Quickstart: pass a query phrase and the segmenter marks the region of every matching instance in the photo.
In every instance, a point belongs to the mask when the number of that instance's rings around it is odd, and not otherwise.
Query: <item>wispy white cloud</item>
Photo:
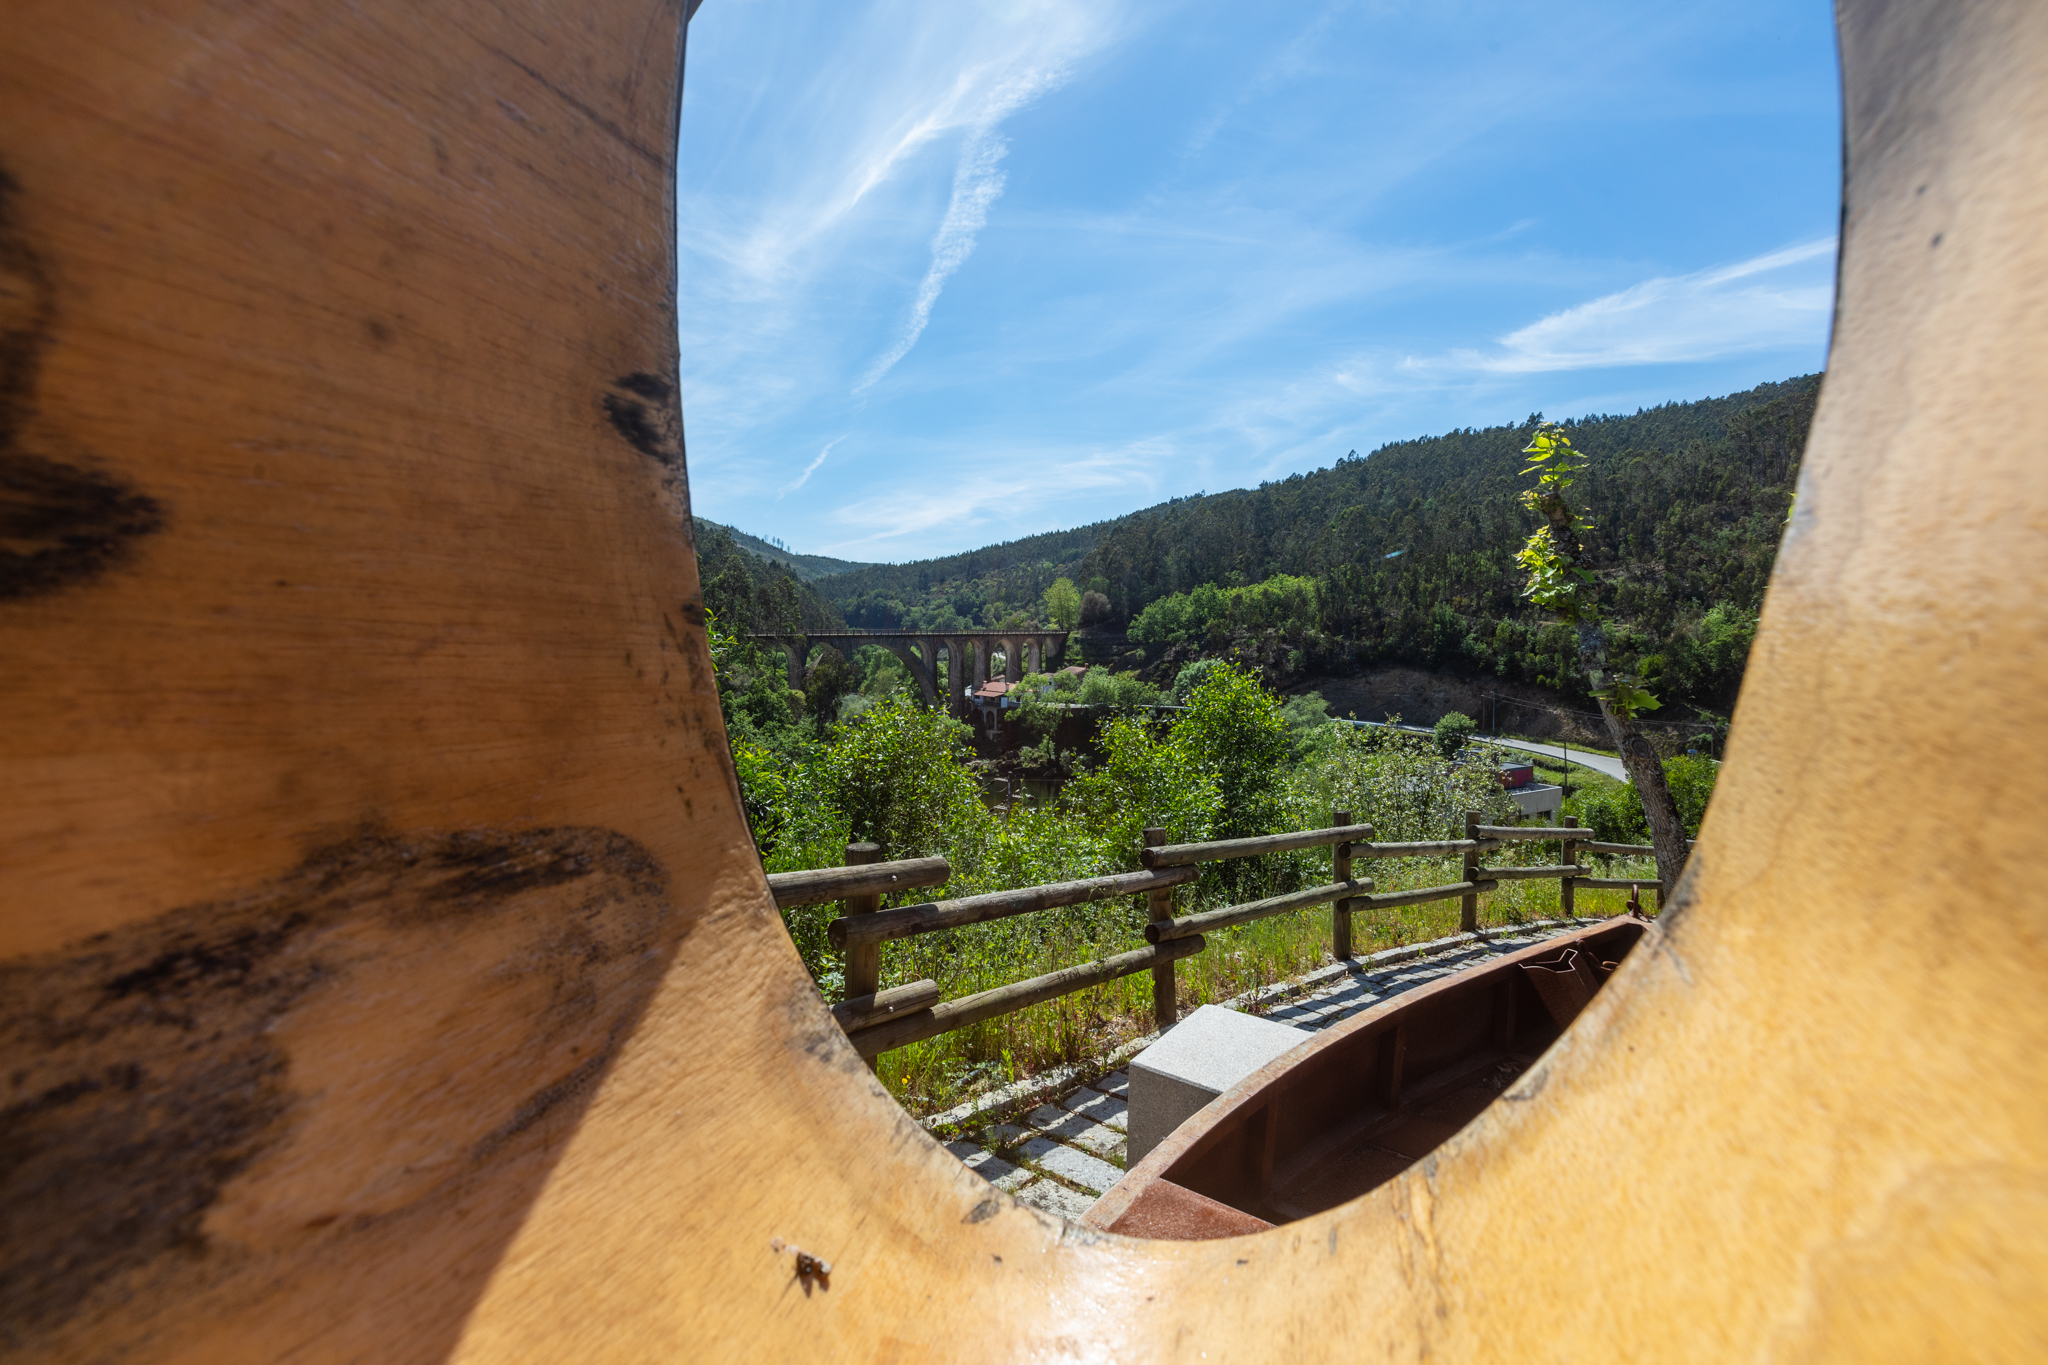
[[[1327,59],[1326,38],[1333,24],[1343,11],[1352,7],[1353,0],[1331,0],[1296,36],[1260,65],[1257,71],[1235,96],[1223,102],[1198,124],[1182,147],[1182,156],[1193,156],[1203,151],[1233,116],[1246,107],[1291,82]]]
[[[992,88],[981,117],[968,131],[959,155],[949,205],[931,244],[931,260],[903,328],[893,345],[870,366],[853,390],[857,395],[871,388],[911,350],[923,332],[944,285],[972,253],[993,202],[1001,195],[1006,180],[999,167],[1009,148],[997,130],[1003,120],[1066,81],[1070,69],[1066,54],[1056,49],[1038,61],[1028,63]]]
[[[908,553],[914,557],[928,553],[921,534],[940,529],[953,537],[972,532],[996,541],[1046,530],[1042,512],[1087,497],[1148,498],[1159,496],[1162,473],[1171,469],[1175,453],[1168,442],[1147,438],[1113,449],[1027,449],[979,448],[971,469],[957,477],[841,504],[829,516],[833,524],[864,533],[822,546],[818,552],[835,555]]]
[[[722,0],[694,22],[679,202],[679,313],[694,500],[710,514],[856,559],[915,558],[1101,518],[1177,493],[1242,486],[1407,436],[1545,412],[1621,410],[1815,367],[1827,329],[1831,200],[1781,212],[1792,173],[1775,158],[1809,84],[1827,104],[1827,70],[1759,68],[1742,33],[1778,33],[1785,21],[1760,0],[1741,0],[1739,20],[1571,1],[1544,12],[1323,0],[1294,8],[1230,6],[1211,0]],[[1687,223],[1680,249],[1732,261],[1763,240],[1804,244],[1691,275],[1639,264],[1670,249],[1671,204],[1630,170],[1645,154],[1734,156],[1760,135],[1750,214]],[[1565,100],[1532,99],[1531,70],[1614,72]],[[1807,156],[1798,174],[1825,187],[1833,163]],[[1725,46],[1728,62],[1700,67],[1702,43]],[[1786,114],[1767,136],[1753,131],[1760,109]],[[1597,211],[1600,231],[1586,232],[1573,207]]]
[[[839,447],[815,478],[797,484],[762,446],[803,430],[813,451],[832,429],[847,430],[869,387],[914,348],[950,280],[970,258],[1004,186],[1005,121],[1067,82],[1126,32],[1135,0],[1018,0],[939,6],[918,0],[857,0],[850,5],[797,7],[803,18],[767,20],[768,5],[707,10],[693,25],[691,91],[683,120],[679,303],[684,401],[690,424],[693,486],[712,502],[748,498],[807,505],[868,450],[857,441]]]
[[[1005,178],[996,167],[1007,152],[1007,143],[988,128],[977,132],[963,147],[948,210],[932,242],[931,261],[902,331],[892,346],[870,366],[852,391],[858,395],[873,386],[909,352],[924,330],[944,284],[973,251],[979,233],[986,223],[989,207],[1002,192]]]
[[[775,496],[778,501],[787,494],[801,489],[824,463],[834,446],[838,445],[845,437],[841,436],[825,444],[818,454],[795,479],[781,488]]]
[[[1831,236],[1689,275],[1659,277],[1550,315],[1500,338],[1497,350],[1460,349],[1441,360],[1410,360],[1408,368],[1447,367],[1509,374],[1702,361],[1748,352],[1809,344],[1833,307],[1832,271],[1794,269],[1835,255],[1836,241]]]

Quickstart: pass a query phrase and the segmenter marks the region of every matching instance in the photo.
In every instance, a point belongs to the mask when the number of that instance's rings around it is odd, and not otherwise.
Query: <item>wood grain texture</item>
[[[1,28],[0,445],[10,492],[0,674],[0,948],[9,1059],[0,1305],[7,1354],[28,1361],[1224,1360],[2038,1359],[2048,1336],[2047,908],[2023,864],[2048,793],[2048,727],[2032,697],[2048,634],[2048,467],[2021,441],[2048,382],[2048,9],[2022,0],[1842,6],[1848,164],[1840,313],[1795,518],[1770,592],[1716,803],[1656,945],[1635,955],[1504,1102],[1399,1180],[1328,1215],[1224,1243],[1144,1242],[1077,1230],[988,1188],[895,1109],[833,1023],[784,936],[736,806],[700,624],[675,397],[671,161],[684,14],[675,4],[24,2]],[[795,1277],[795,1246],[830,1263],[829,1284]],[[1929,874],[1897,879],[1887,860],[1910,842]]]

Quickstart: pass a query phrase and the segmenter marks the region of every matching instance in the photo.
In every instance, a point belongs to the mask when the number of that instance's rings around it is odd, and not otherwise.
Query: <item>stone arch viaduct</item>
[[[784,654],[790,687],[801,690],[808,673],[813,650],[820,645],[830,645],[846,656],[865,644],[887,649],[906,665],[928,705],[935,705],[939,698],[937,666],[941,656],[949,662],[949,709],[962,709],[961,683],[978,688],[990,679],[991,662],[998,651],[1004,656],[1003,679],[1014,684],[1029,672],[1042,672],[1051,658],[1062,657],[1070,631],[1000,631],[932,633],[902,632],[755,633],[751,638]]]

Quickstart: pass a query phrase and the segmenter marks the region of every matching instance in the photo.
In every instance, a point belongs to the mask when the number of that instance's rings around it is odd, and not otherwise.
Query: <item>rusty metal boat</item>
[[[1440,1146],[1511,1088],[1518,1077],[1554,1042],[1652,926],[1627,914],[1539,943],[1412,991],[1338,1025],[1253,1073],[1182,1125],[1096,1203],[1083,1221],[1096,1228],[1138,1237],[1197,1241],[1256,1232],[1334,1208],[1394,1178]]]

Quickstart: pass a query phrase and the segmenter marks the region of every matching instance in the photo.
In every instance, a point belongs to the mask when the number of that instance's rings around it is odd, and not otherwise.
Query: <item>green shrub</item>
[[[1216,658],[1202,658],[1183,666],[1176,675],[1171,690],[1173,701],[1184,704],[1196,686],[1213,671],[1226,665],[1224,661]]]
[[[1209,672],[1189,695],[1187,707],[1174,724],[1169,743],[1194,766],[1215,776],[1220,804],[1214,838],[1242,837],[1272,830],[1279,815],[1277,796],[1292,746],[1277,698],[1253,674],[1235,665],[1225,664]]]
[[[1433,741],[1440,756],[1447,759],[1454,758],[1469,741],[1478,728],[1471,717],[1459,712],[1449,712],[1439,719],[1432,731]]]
[[[852,838],[880,843],[885,860],[946,854],[972,826],[988,817],[974,777],[962,762],[970,751],[970,727],[938,710],[923,707],[910,696],[898,694],[876,702],[836,730],[818,765],[819,784],[830,803],[848,817]]]
[[[1646,844],[1651,838],[1646,815],[1633,785],[1606,782],[1588,786],[1566,802],[1565,812],[1578,815],[1597,841]],[[1688,837],[1696,837],[1713,792],[1719,765],[1703,756],[1681,755],[1664,761],[1663,766]]]

